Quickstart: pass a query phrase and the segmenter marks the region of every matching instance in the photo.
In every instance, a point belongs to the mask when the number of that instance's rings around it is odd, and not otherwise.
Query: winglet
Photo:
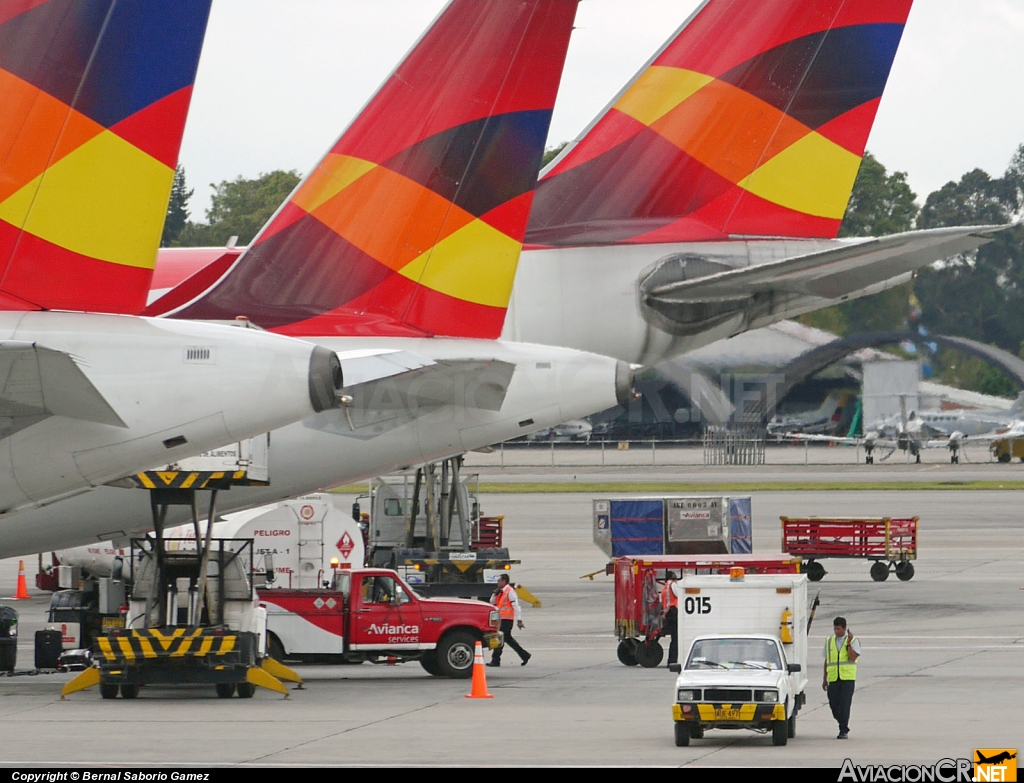
[[[497,338],[504,321],[578,0],[524,0],[496,3],[453,0],[319,164],[304,180],[225,277],[204,296],[174,313],[178,317],[221,319],[245,315],[260,326],[293,335],[325,334],[411,336],[434,335]]]
[[[145,307],[209,12],[211,0],[163,0],[154,3],[107,0],[4,0],[0,5],[0,193],[0,309],[60,309],[137,314]]]
[[[912,0],[707,0],[589,128],[545,172],[538,189],[527,238],[529,244],[556,246],[675,242],[723,239],[735,235],[834,238],[837,234],[910,8]]]

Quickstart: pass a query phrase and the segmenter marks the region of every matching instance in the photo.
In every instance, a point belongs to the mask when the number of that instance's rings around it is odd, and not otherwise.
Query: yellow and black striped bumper
[[[746,724],[757,725],[786,719],[784,704],[763,704],[751,703],[737,704],[715,703],[678,703],[673,705],[673,719],[677,721],[689,721],[712,724]]]
[[[233,633],[214,633],[210,628],[134,629],[98,638],[97,645],[100,661],[106,664],[124,665],[149,660],[194,657],[236,657],[239,649],[239,637]]]

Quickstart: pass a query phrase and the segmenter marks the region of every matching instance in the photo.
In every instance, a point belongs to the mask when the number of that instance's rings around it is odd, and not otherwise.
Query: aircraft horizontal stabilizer
[[[866,288],[907,273],[946,257],[976,249],[992,240],[995,233],[1010,227],[1006,225],[944,228],[916,231],[865,240],[834,249],[716,274],[701,278],[665,284],[651,290],[649,295],[686,299],[690,294],[696,298],[730,298],[772,291],[802,294],[830,299],[853,295]]]
[[[454,406],[477,410],[500,411],[515,365],[503,361],[469,360],[444,360],[401,373],[346,387],[344,391],[353,398],[349,406],[354,411],[406,410],[412,412],[422,409],[429,410],[444,406]]]
[[[15,420],[6,433],[14,432],[48,416],[54,415],[126,428],[125,423],[80,369],[71,355],[27,342],[0,341],[0,416]]]

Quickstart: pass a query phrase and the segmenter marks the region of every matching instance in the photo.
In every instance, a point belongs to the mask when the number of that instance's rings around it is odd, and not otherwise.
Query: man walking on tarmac
[[[848,629],[846,619],[840,616],[834,619],[834,634],[826,640],[824,655],[825,661],[823,683],[823,690],[827,691],[831,711],[839,726],[838,740],[848,739],[850,710],[854,691],[857,671],[857,661],[861,653],[860,643]]]
[[[510,584],[510,580],[508,574],[501,574],[498,578],[498,587],[491,596],[490,603],[498,608],[500,615],[500,629],[504,636],[504,644],[493,652],[491,660],[486,666],[491,667],[499,667],[505,642],[519,654],[523,667],[530,661],[531,654],[524,650],[512,636],[513,625],[517,624],[519,629],[523,629],[524,625],[521,619],[521,611],[516,592]]]
[[[677,636],[678,614],[677,610],[678,598],[673,588],[676,583],[676,578],[673,572],[668,570],[661,595],[661,600],[663,615],[662,635],[671,635],[667,661],[668,666],[675,664],[678,658],[678,645]]]

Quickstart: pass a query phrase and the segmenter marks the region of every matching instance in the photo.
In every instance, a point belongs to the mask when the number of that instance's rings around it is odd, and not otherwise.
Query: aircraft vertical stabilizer
[[[577,0],[517,0],[499,3],[453,0],[319,164],[303,181],[219,284],[174,314],[185,318],[230,319],[243,314],[260,326],[295,335],[417,336],[498,337],[504,322],[576,8]]]
[[[530,245],[565,246],[702,241],[746,235],[832,239],[837,234],[913,0],[708,0],[584,133],[549,167],[539,185],[527,236]]]
[[[211,0],[0,0],[0,240],[0,310],[57,309],[136,314],[145,307],[209,12]]]

